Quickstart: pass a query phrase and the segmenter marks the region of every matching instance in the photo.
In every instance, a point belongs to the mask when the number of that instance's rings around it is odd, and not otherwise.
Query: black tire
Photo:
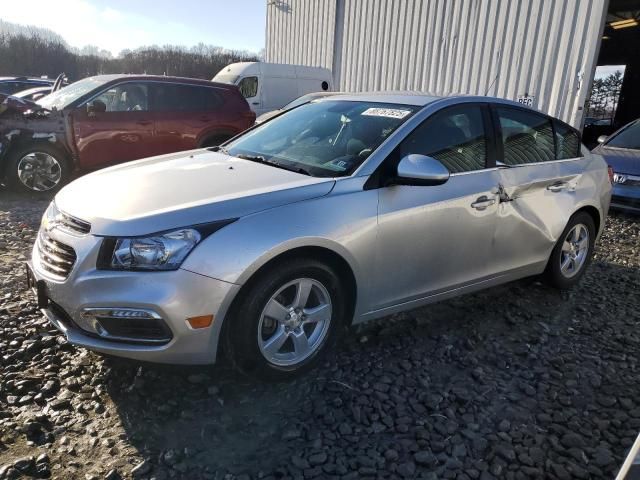
[[[277,265],[250,282],[246,290],[238,300],[225,322],[224,335],[224,350],[232,365],[242,373],[257,379],[274,380],[288,380],[309,370],[334,346],[338,332],[343,330],[345,324],[346,300],[345,290],[339,278],[331,267],[321,262],[310,259],[293,259]],[[298,279],[311,279],[323,285],[331,300],[331,314],[326,333],[314,351],[309,357],[294,365],[277,365],[269,361],[261,352],[258,339],[258,329],[262,313],[271,297],[288,283]],[[280,325],[274,321],[275,327]]]
[[[43,142],[19,146],[12,149],[8,154],[6,167],[4,171],[4,176],[6,184],[9,188],[17,192],[28,193],[39,195],[47,195],[55,192],[59,189],[69,180],[71,173],[71,163],[67,155],[64,151],[52,144]],[[46,182],[42,181],[34,182],[30,188],[28,179],[26,183],[20,178],[18,170],[22,160],[30,154],[41,154],[51,156],[58,166],[50,169],[50,171],[59,172],[59,177],[56,183],[50,181]]]
[[[554,248],[552,252],[543,277],[546,283],[556,288],[563,290],[569,289],[578,283],[584,274],[591,260],[595,243],[596,231],[594,220],[587,212],[578,212],[571,217]],[[568,235],[576,226],[580,224],[587,228],[588,234],[588,240],[589,244],[586,253],[586,258],[579,268],[570,277],[561,270],[561,263],[563,256],[562,249],[564,242]]]

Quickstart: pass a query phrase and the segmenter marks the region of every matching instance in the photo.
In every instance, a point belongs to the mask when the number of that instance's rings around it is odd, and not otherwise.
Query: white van
[[[255,62],[239,62],[224,67],[211,81],[237,85],[247,100],[251,109],[258,115],[281,108],[293,100],[307,93],[332,90],[332,75],[330,70],[325,68],[296,65]]]

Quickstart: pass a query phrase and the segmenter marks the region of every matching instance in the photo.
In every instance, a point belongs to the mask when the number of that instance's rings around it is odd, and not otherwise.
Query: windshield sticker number
[[[378,108],[372,107],[364,111],[361,115],[366,116],[373,116],[393,118],[398,119],[403,119],[412,112],[408,110],[395,109],[389,108]]]

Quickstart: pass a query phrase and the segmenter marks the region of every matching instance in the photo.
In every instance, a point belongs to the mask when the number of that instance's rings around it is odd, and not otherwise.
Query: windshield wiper
[[[215,152],[220,152],[226,154],[228,154],[228,151],[225,147],[221,146],[212,146],[214,147],[210,147],[209,150]]]
[[[311,176],[310,172],[305,169],[301,167],[294,167],[285,165],[276,161],[267,159],[263,156],[259,155],[239,154],[235,157],[264,164],[269,165],[297,173],[304,174],[308,176]]]

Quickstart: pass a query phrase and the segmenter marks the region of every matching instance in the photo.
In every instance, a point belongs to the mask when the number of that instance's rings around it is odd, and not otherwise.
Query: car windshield
[[[60,110],[64,108],[72,102],[96,88],[106,83],[107,79],[102,79],[95,77],[90,77],[76,82],[48,95],[37,102],[40,106],[50,110],[56,109]]]
[[[405,105],[376,103],[357,101],[343,101],[328,100],[306,104],[291,110],[243,135],[225,147],[229,154],[246,158],[275,164],[281,167],[320,177],[336,177],[349,175],[397,128],[409,118],[418,107]]]
[[[309,102],[315,99],[319,99],[326,95],[321,94],[319,95],[315,93],[310,93],[312,94],[307,94],[297,98],[284,106],[281,110],[288,110],[298,106]]]
[[[609,140],[605,146],[629,149],[640,150],[640,121],[637,121],[626,128]]]
[[[236,84],[237,81],[239,77],[238,75],[224,74],[218,74],[211,80],[214,82],[224,83],[229,84]]]

